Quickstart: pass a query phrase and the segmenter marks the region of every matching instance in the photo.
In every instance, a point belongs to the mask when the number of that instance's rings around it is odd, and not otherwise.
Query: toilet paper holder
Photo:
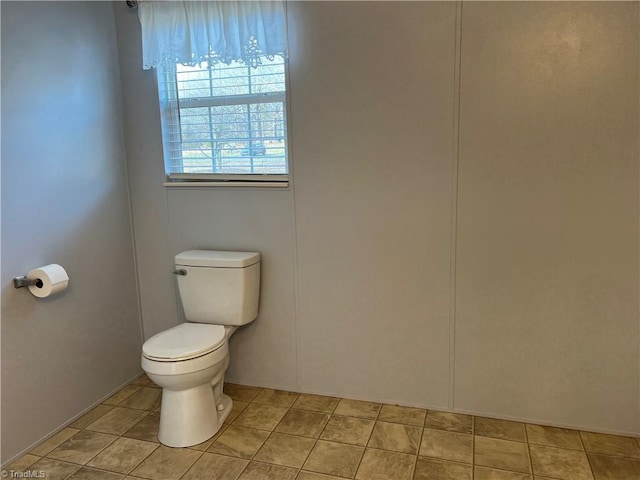
[[[19,277],[14,277],[13,282],[14,288],[20,288],[24,287],[35,286],[42,289],[43,284],[42,280],[38,278],[34,279],[29,279],[25,276],[21,276]]]

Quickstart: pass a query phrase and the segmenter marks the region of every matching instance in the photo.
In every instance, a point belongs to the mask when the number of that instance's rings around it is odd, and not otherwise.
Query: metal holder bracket
[[[29,279],[24,276],[20,277],[14,277],[13,282],[14,288],[20,288],[24,287],[35,286],[42,289],[43,283],[41,279]]]

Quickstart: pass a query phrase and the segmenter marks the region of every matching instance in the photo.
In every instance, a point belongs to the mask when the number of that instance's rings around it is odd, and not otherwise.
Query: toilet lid
[[[219,325],[184,323],[155,335],[146,341],[143,346],[143,355],[150,359],[161,361],[178,361],[197,357],[215,350],[223,345],[226,337],[224,327]]]

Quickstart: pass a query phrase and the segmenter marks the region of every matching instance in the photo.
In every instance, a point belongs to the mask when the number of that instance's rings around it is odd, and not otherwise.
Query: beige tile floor
[[[640,480],[640,439],[592,433],[458,414],[227,384],[224,390],[234,399],[234,409],[218,434],[207,442],[190,448],[174,449],[159,445],[157,438],[161,390],[143,376],[9,466],[6,470],[44,472],[49,480],[117,480],[121,479],[180,480],[327,480],[345,478],[370,480]]]

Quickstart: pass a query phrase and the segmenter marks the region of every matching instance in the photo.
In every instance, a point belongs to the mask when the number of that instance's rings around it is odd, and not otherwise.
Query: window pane
[[[243,64],[233,63],[230,65],[218,64],[213,66],[211,70],[214,81],[213,91],[212,95],[217,96],[222,96],[246,94],[250,93],[250,86],[249,77],[250,69]]]
[[[269,60],[265,58],[256,69],[239,63],[192,66],[177,65],[173,74],[167,71],[159,76],[160,92],[167,92],[163,97],[168,99],[163,115],[165,151],[169,173],[258,174],[287,174],[286,106],[284,101],[285,83],[284,60],[280,58]],[[177,97],[169,95],[171,89]]]
[[[178,64],[177,69],[178,73],[177,78],[178,98],[198,98],[211,96],[211,83],[209,70],[205,67],[202,68],[197,66],[193,67],[186,67]]]
[[[236,173],[240,174],[253,173],[287,173],[284,103],[271,103],[231,105],[197,108],[180,108],[181,150],[184,173]]]
[[[285,92],[284,59],[277,57],[272,60],[264,59],[262,65],[251,71],[251,93]]]
[[[282,58],[277,57],[272,60],[264,58],[261,65],[255,68],[234,62],[229,65],[220,63],[212,65],[210,70],[206,64],[191,66],[177,65],[176,69],[177,73],[178,95],[181,99],[215,97],[259,93],[285,92],[284,62]]]

